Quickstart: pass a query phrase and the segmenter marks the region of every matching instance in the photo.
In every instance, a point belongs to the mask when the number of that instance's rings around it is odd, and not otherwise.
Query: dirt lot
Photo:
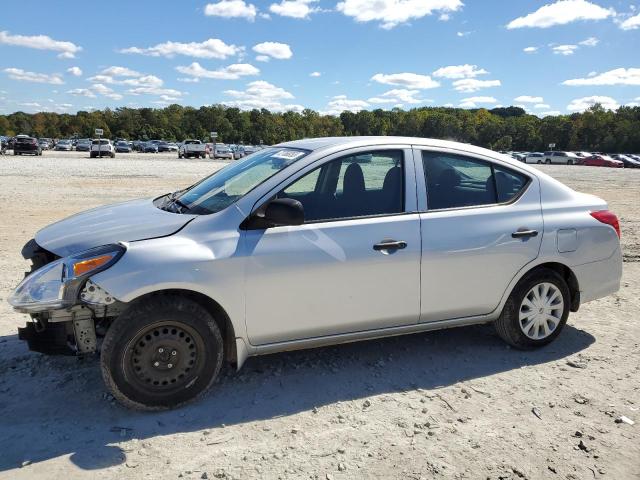
[[[43,225],[93,206],[165,192],[185,186],[222,165],[208,160],[178,160],[172,155],[120,155],[115,159],[89,160],[87,154],[45,152],[43,158],[0,156],[0,478],[284,478],[348,479],[353,478],[640,479],[640,171],[554,166],[541,168],[576,189],[602,196],[621,219],[625,258],[623,286],[617,295],[582,306],[557,341],[543,350],[525,353],[506,348],[488,325],[249,359],[241,372],[224,371],[218,386],[199,402],[176,411],[152,414],[129,412],[113,402],[104,389],[96,360],[82,361],[66,357],[45,357],[28,351],[14,333],[26,318],[11,311],[5,300],[27,267],[19,253],[23,244]],[[614,422],[621,414],[635,421],[635,425]]]

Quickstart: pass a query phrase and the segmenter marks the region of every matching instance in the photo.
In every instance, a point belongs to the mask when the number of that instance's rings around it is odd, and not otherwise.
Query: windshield
[[[222,210],[280,171],[307,155],[307,151],[285,148],[268,148],[229,165],[198,183],[176,197],[180,204],[185,206],[187,212],[193,214],[211,214]]]

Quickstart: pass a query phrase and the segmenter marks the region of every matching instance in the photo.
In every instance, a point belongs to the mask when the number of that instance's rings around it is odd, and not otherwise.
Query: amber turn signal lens
[[[113,257],[113,255],[102,255],[97,257],[96,257],[74,263],[73,268],[74,276],[79,276],[89,272],[104,265],[110,261]]]

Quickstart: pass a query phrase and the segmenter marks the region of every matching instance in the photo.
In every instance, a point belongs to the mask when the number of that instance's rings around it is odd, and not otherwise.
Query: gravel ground
[[[207,160],[178,160],[174,155],[122,154],[113,159],[88,159],[88,154],[47,152],[41,157],[0,157],[0,272],[0,478],[238,478],[296,478],[345,479],[356,478],[625,479],[640,478],[640,171],[542,165],[542,169],[576,189],[604,197],[621,219],[625,263],[623,285],[617,295],[584,305],[578,313],[571,315],[564,333],[550,346],[530,353],[508,349],[486,325],[249,359],[240,373],[225,370],[217,386],[200,402],[172,412],[146,414],[124,410],[108,396],[100,378],[97,361],[45,356],[29,352],[14,333],[26,318],[11,311],[5,300],[28,266],[19,255],[20,247],[42,226],[87,208],[120,200],[153,195],[186,186],[224,164]],[[621,414],[635,421],[635,425],[615,422]]]

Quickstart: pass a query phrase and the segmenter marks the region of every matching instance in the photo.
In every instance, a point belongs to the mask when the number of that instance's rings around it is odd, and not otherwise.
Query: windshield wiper
[[[181,190],[170,194],[169,194],[166,200],[163,204],[161,208],[164,210],[171,211],[177,213],[184,213],[190,209],[190,207],[180,200],[178,196],[186,190]],[[180,207],[177,212],[172,208],[170,208],[174,206]]]

